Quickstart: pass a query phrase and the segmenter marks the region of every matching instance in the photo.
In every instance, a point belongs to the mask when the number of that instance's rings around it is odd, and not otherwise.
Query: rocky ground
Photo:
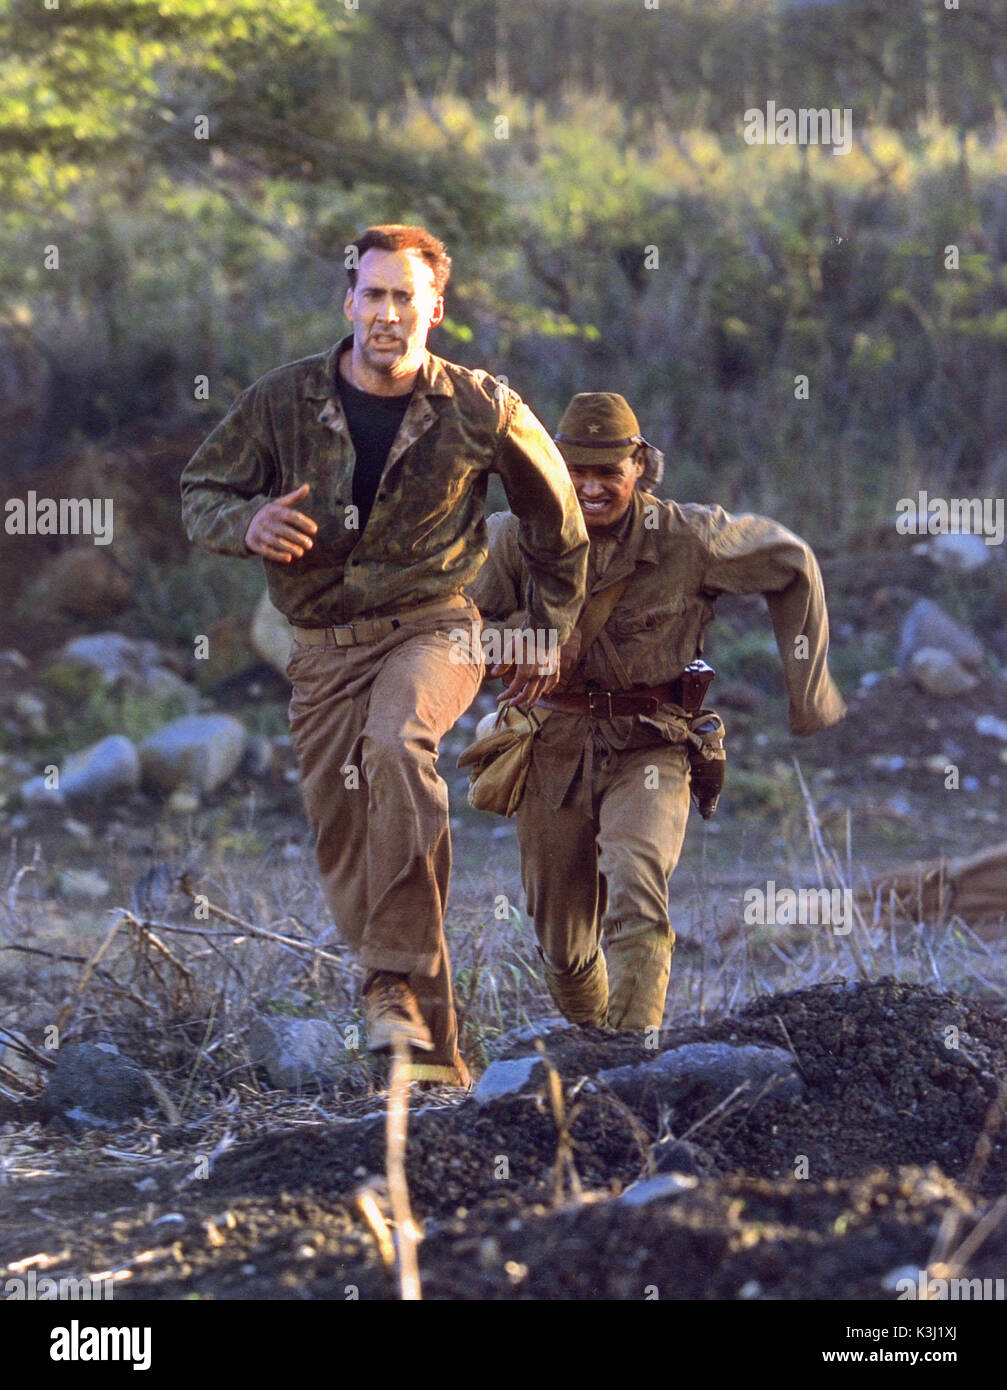
[[[710,648],[732,761],[716,820],[692,824],[672,894],[678,944],[667,1028],[655,1049],[642,1040],[541,1025],[548,1009],[522,904],[512,825],[469,811],[454,760],[494,696],[488,689],[445,743],[441,768],[451,787],[456,869],[449,923],[466,1052],[484,1081],[477,1096],[413,1095],[406,1164],[427,1299],[898,1299],[899,1281],[924,1271],[1004,1277],[1004,1132],[995,1100],[1005,1078],[1003,934],[950,920],[869,925],[849,939],[739,926],[739,895],[752,883],[814,884],[838,870],[854,888],[899,862],[974,851],[1002,838],[1007,809],[1007,576],[1001,555],[950,558],[928,547],[824,559],[837,671],[851,708],[843,724],[809,741],[787,735],[775,651],[760,601],[726,602]],[[384,1076],[342,1040],[360,1022],[355,975],[320,901],[284,717],[286,688],[267,636],[251,622],[260,591],[243,566],[189,561],[170,494],[190,440],[170,438],[156,451],[129,448],[35,486],[54,495],[121,489],[129,554],[45,541],[0,561],[12,599],[0,621],[0,834],[6,847],[0,979],[0,1151],[2,1276],[110,1274],[117,1299],[394,1299],[397,1275],[381,1251],[385,1186]],[[57,1106],[44,1030],[59,1018],[61,1060],[84,1041],[116,1046],[135,1063],[133,1101],[118,1115],[72,1092]],[[177,887],[181,871],[224,913],[193,940],[193,903]],[[311,1060],[291,1076],[269,1049],[289,1034],[313,1038]],[[92,972],[86,964],[116,921],[118,934]],[[530,1022],[539,1025],[549,1065],[535,1049]],[[287,938],[279,945],[253,936],[262,927]]]

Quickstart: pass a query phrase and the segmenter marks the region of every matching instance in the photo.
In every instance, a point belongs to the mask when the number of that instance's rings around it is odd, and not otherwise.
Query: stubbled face
[[[605,532],[618,524],[631,504],[635,486],[643,471],[643,461],[635,461],[632,455],[617,463],[589,465],[568,464],[568,468],[580,505],[588,533]]]
[[[405,376],[417,371],[422,364],[429,330],[442,320],[444,312],[443,298],[435,291],[433,271],[419,255],[409,251],[387,251],[374,248],[360,258],[356,285],[347,292],[343,307],[353,326],[355,350],[370,369],[387,376]]]

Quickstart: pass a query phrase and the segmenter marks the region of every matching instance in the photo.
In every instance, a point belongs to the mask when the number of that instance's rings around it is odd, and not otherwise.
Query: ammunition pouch
[[[726,754],[724,746],[725,728],[720,716],[712,709],[701,709],[689,717],[689,730],[686,744],[690,766],[690,796],[703,819],[710,819],[715,812],[724,783],[726,767]]]

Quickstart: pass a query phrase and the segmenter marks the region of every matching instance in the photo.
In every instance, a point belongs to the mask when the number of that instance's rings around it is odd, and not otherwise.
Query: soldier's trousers
[[[516,818],[524,889],[540,946],[551,970],[558,975],[577,974],[592,962],[602,941],[628,937],[659,929],[670,931],[668,912],[668,882],[680,855],[690,807],[687,756],[681,745],[665,743],[618,752],[594,763],[590,788],[581,786],[581,771],[558,810],[529,788],[520,802]]]
[[[338,929],[366,968],[407,973],[436,1046],[433,1053],[417,1054],[417,1061],[452,1066],[457,1053],[457,1028],[443,925],[451,867],[447,787],[434,768],[440,739],[473,701],[484,673],[479,645],[464,662],[452,662],[451,628],[469,629],[478,612],[469,607],[407,625],[379,641],[343,648],[293,645],[287,671],[291,680],[290,727],[327,902]]]

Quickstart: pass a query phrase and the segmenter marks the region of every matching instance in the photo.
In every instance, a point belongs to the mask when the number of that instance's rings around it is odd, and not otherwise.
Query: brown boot
[[[608,980],[604,954],[599,950],[590,965],[576,974],[558,975],[545,963],[545,979],[550,995],[564,1017],[573,1023],[583,1026],[602,1026],[605,1022],[608,1005]]]
[[[660,1027],[663,1020],[675,935],[672,930],[658,927],[613,938],[608,944],[608,965],[610,984],[608,1025],[619,1030],[644,1030],[650,1027]]]
[[[428,1027],[424,1020],[406,975],[383,971],[373,971],[364,984],[365,1015],[369,1050],[379,1052],[391,1050],[399,1039],[411,1048],[427,1052],[433,1050],[434,1043]]]

